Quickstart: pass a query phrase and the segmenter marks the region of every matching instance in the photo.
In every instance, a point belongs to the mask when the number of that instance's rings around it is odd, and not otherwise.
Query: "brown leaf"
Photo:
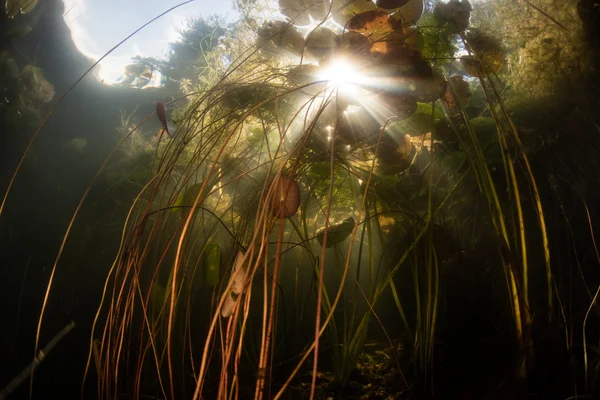
[[[459,75],[456,75],[449,78],[449,79],[460,101],[463,106],[467,104],[471,96],[471,93],[468,82],[465,81],[463,77]],[[448,106],[449,108],[453,109],[457,109],[457,102],[451,90],[449,85],[442,99]]]
[[[288,218],[294,215],[297,211],[301,201],[299,188],[297,183],[290,177],[286,175],[281,175],[273,181],[273,193],[270,202],[270,208],[273,215],[280,218]]]
[[[371,46],[370,52],[374,55],[378,54],[385,55],[397,52],[402,52],[404,48],[418,49],[422,42],[419,38],[418,31],[414,28],[408,27],[394,30],[394,31],[378,40]]]
[[[371,44],[367,37],[357,32],[346,31],[339,35],[338,36],[338,41],[339,45],[338,52],[342,56],[346,54],[354,56],[369,56],[371,49]]]
[[[350,31],[357,32],[366,36],[372,41],[376,41],[381,40],[389,35],[396,30],[401,32],[401,27],[400,22],[395,19],[389,17],[386,12],[378,11],[368,11],[354,16],[345,27]]]

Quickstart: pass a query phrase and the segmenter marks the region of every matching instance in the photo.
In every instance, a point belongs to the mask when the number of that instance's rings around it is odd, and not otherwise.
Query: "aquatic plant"
[[[513,88],[530,96],[539,97],[555,93],[557,87],[556,81],[575,76],[591,68],[587,43],[583,38],[583,24],[577,13],[577,0],[569,0],[558,2],[550,0],[541,0],[523,5],[518,3],[498,0],[491,0],[477,8],[473,14],[473,24],[488,32],[510,50],[507,60],[512,73],[507,77]],[[497,14],[500,18],[489,18]]]
[[[55,92],[54,86],[47,80],[41,68],[31,64],[25,65],[21,70],[15,60],[8,51],[3,51],[0,55],[0,82],[3,98],[0,102],[0,111],[7,122],[14,126],[31,126],[38,127],[42,120],[42,114],[46,108],[46,104],[50,103],[54,98]]]
[[[532,160],[502,89],[516,64],[506,64],[504,44],[488,32],[470,28],[470,15],[478,11],[469,2],[454,0],[427,9],[422,0],[331,2],[281,0],[280,11],[288,19],[273,21],[257,13],[223,38],[222,45],[207,56],[211,72],[197,79],[198,91],[187,93],[188,104],[176,117],[178,128],[172,139],[161,133],[153,155],[151,175],[145,179],[124,221],[120,245],[107,279],[91,333],[86,380],[95,364],[99,398],[114,397],[124,391],[138,398],[149,392],[168,398],[279,398],[300,389],[299,398],[316,398],[318,389],[343,394],[357,366],[364,371],[366,362],[380,364],[364,350],[368,335],[376,330],[391,349],[385,356],[405,390],[394,389],[407,396],[431,392],[440,324],[444,323],[445,282],[466,255],[484,246],[486,267],[505,280],[503,307],[508,316],[517,355],[512,374],[525,380],[535,358],[532,315],[536,311],[552,324],[559,314],[566,322],[557,292],[546,222],[548,215]],[[142,123],[132,127],[124,115],[122,141],[101,166],[74,213],[54,265],[39,322],[38,336],[57,264],[84,199],[112,157],[120,151],[137,152],[136,137]],[[318,384],[324,364],[333,371],[325,388]],[[380,315],[391,310],[399,328],[386,325]],[[531,278],[537,281],[537,302],[533,301]],[[538,270],[532,271],[532,252],[540,260]]]
[[[14,18],[19,14],[25,14],[31,12],[36,6],[39,0],[5,0],[5,11],[6,15],[10,18]]]

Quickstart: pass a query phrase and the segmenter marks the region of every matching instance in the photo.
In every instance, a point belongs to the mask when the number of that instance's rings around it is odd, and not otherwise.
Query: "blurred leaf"
[[[461,63],[466,73],[472,76],[478,77],[490,75],[497,73],[502,67],[504,63],[505,53],[498,41],[492,38],[487,36],[479,31],[471,30],[465,35],[466,39],[474,54],[472,55],[466,55],[461,57]]]
[[[387,0],[383,1],[381,0],[376,4],[382,8],[389,9],[393,3],[401,5],[392,9],[393,12],[391,16],[401,22],[403,26],[410,26],[416,24],[420,20],[423,15],[424,9],[424,4],[423,0]]]
[[[279,6],[281,13],[290,19],[293,24],[298,25],[307,25],[311,23],[311,18],[316,21],[321,21],[327,16],[330,6],[330,2],[322,0],[279,0]]]
[[[453,33],[458,33],[464,31],[469,25],[470,12],[472,11],[472,6],[468,0],[451,0],[446,3],[438,2],[434,8],[433,13],[438,20]]]
[[[262,46],[261,50],[273,53],[274,49],[280,50],[287,50],[299,55],[302,54],[304,46],[304,39],[302,35],[294,26],[287,22],[283,21],[267,21],[258,31],[259,44]]]
[[[450,62],[454,55],[456,48],[453,43],[455,35],[442,27],[443,23],[436,18],[433,14],[429,13],[421,18],[418,29],[422,32],[424,41],[422,54],[424,58],[432,61],[434,65],[441,65]]]
[[[377,9],[376,5],[371,0],[333,0],[332,12],[333,18],[337,23],[345,27],[350,20],[357,15],[369,11],[373,11]]]
[[[355,223],[355,219],[351,216],[336,224],[331,224],[328,230],[326,247],[328,248],[336,244],[342,243],[345,239],[349,237],[354,227]],[[317,233],[317,239],[320,245],[323,246],[325,228],[321,228]]]
[[[34,9],[38,2],[38,0],[6,0],[5,4],[6,14],[9,18],[13,18],[20,13],[20,14],[24,14],[28,13]]]
[[[305,48],[306,52],[317,60],[323,60],[333,55],[337,47],[337,35],[329,29],[322,27],[318,27],[309,34],[306,39],[306,46]]]

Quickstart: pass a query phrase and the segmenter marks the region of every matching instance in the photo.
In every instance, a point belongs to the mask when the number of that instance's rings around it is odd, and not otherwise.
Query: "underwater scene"
[[[0,19],[0,400],[9,399],[315,399],[411,400],[600,399],[600,155],[600,0],[114,0],[3,0]]]

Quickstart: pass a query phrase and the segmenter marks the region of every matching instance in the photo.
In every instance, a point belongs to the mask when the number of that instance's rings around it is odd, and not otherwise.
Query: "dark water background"
[[[33,359],[37,322],[50,273],[62,239],[74,210],[98,168],[120,139],[115,128],[120,126],[119,109],[133,110],[138,105],[137,117],[141,119],[154,111],[154,101],[166,99],[167,93],[157,89],[142,90],[108,87],[90,76],[83,79],[56,110],[40,133],[14,184],[0,223],[0,388],[4,386]],[[92,190],[76,222],[56,274],[40,336],[40,348],[72,320],[77,326],[50,354],[35,372],[34,398],[78,398],[89,345],[91,323],[99,303],[103,283],[115,254],[119,238],[114,231],[106,232],[90,226],[107,217],[122,224],[124,216],[114,212],[115,205],[101,194],[107,188],[101,184]],[[9,50],[21,68],[29,62],[14,51],[15,46],[23,54],[34,55],[47,80],[54,85],[56,94],[52,104],[93,64],[74,47],[68,28],[62,18],[64,7],[62,1],[52,0],[47,2],[44,14],[32,32],[25,36],[0,44],[0,50]],[[18,131],[9,130],[7,124],[0,121],[0,185],[3,194],[25,147],[36,129],[26,127]],[[88,143],[81,152],[66,146],[73,138],[86,138]],[[27,382],[14,394],[14,398],[26,398],[28,389]],[[8,24],[3,10],[0,25]],[[93,364],[90,382],[96,382]],[[153,119],[145,127],[158,126]],[[121,193],[125,202],[129,195]]]

